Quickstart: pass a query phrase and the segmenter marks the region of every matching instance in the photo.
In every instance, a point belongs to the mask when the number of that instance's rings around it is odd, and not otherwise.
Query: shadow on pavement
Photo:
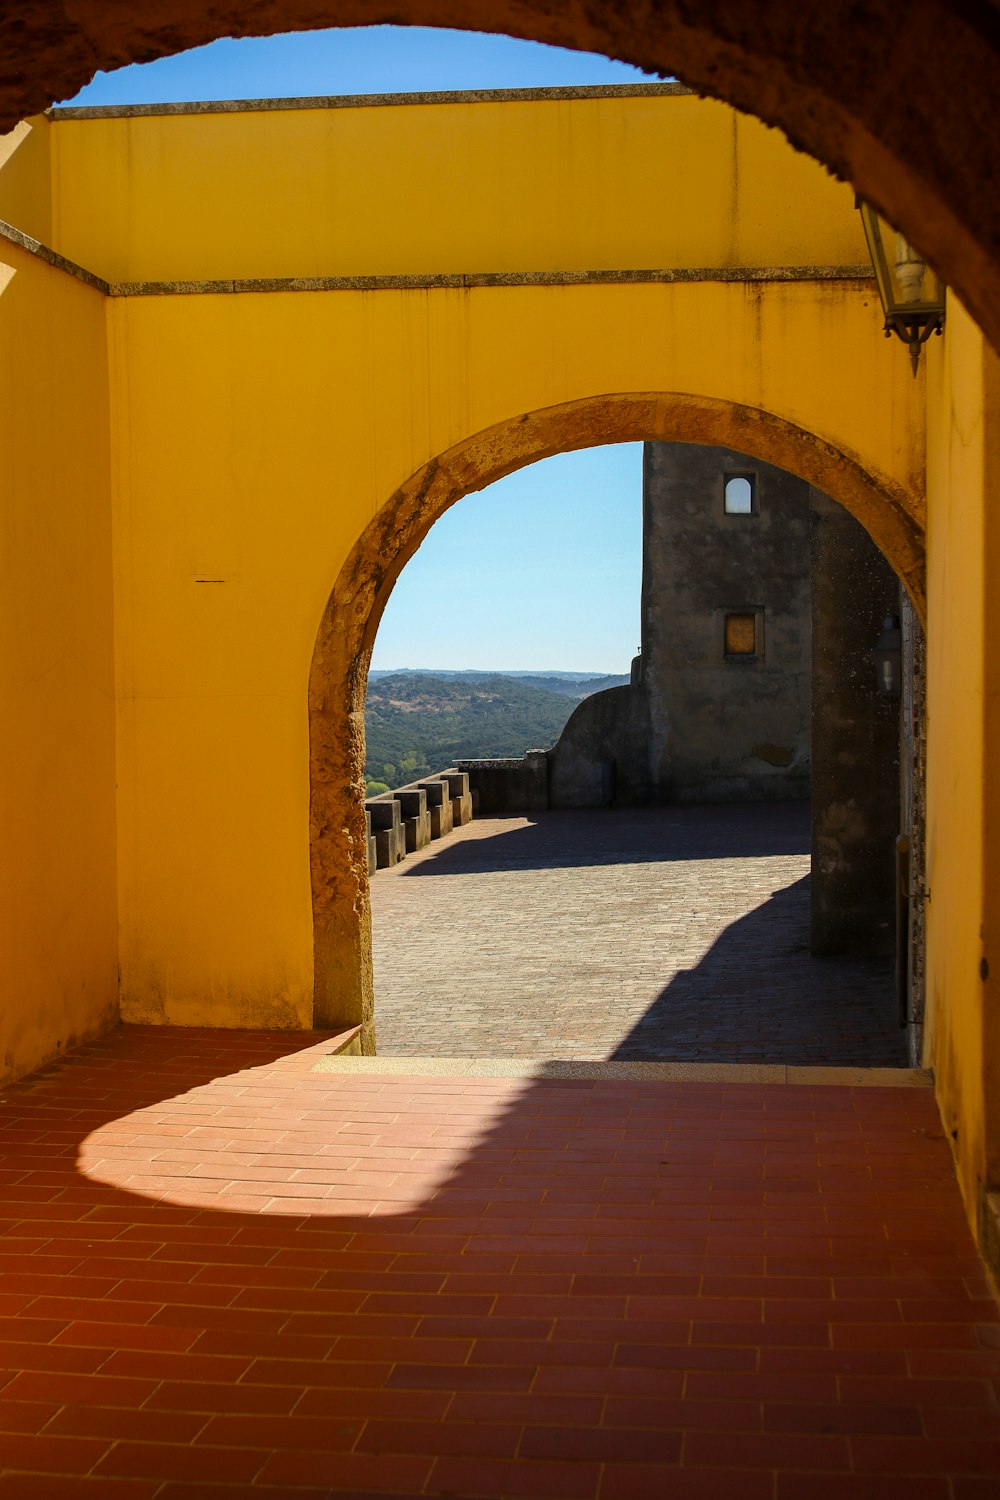
[[[696,967],[676,973],[638,1023],[610,1055],[617,1060],[656,1060],[838,1066],[906,1066],[905,1036],[896,1019],[891,959],[815,958],[809,952],[809,876],[781,890],[750,913],[727,926]]]
[[[808,802],[777,802],[770,804],[730,804],[620,809],[548,811],[525,823],[518,818],[511,830],[439,844],[417,861],[400,869],[398,875],[414,877],[473,874],[510,869],[562,868],[808,854],[810,850],[810,810]],[[492,831],[499,820],[490,820]]]

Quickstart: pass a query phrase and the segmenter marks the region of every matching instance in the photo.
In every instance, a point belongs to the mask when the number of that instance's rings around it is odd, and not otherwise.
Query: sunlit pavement
[[[123,1028],[9,1090],[0,1106],[0,1358],[0,1497],[203,1500],[235,1496],[577,1497],[588,1500],[992,1500],[1000,1487],[1000,1324],[967,1231],[930,1088],[378,1076],[378,1061],[328,1059],[332,1043],[316,1036]]]
[[[806,803],[544,813],[528,818],[478,820],[372,880],[378,1051],[387,1055],[520,1056],[891,1066],[905,1065],[905,1043],[898,1025],[890,960],[812,959],[809,954],[809,812]]]

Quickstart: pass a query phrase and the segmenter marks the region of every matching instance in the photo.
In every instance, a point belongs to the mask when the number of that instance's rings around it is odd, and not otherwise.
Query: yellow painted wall
[[[55,119],[53,126],[54,248],[111,281],[678,267],[867,264],[866,249],[851,191],[811,159],[792,150],[781,134],[720,104],[666,91],[656,96],[403,105],[111,118]]]
[[[110,398],[98,334],[72,398],[87,415],[79,445],[57,441],[73,401],[53,398],[23,435],[38,464],[71,463],[95,524],[113,525],[118,878],[122,1012],[128,1019],[295,1026],[311,1021],[313,965],[309,856],[307,679],[318,625],[344,558],[393,491],[430,459],[519,414],[618,392],[658,392],[734,404],[749,412],[745,449],[755,452],[754,411],[772,414],[839,450],[894,498],[877,535],[892,555],[914,557],[923,521],[923,385],[882,338],[871,282],[740,282],[740,267],[861,264],[865,254],[850,191],[761,125],[714,104],[668,93],[646,96],[54,121],[9,154],[9,202],[38,218],[51,182],[52,247],[109,279],[593,270],[706,266],[735,279],[680,283],[109,298]],[[99,295],[63,277],[16,334],[46,366],[39,397],[63,377],[74,334],[65,331],[60,302],[100,309]],[[79,761],[101,871],[115,823],[105,758]],[[40,912],[55,877],[40,843],[31,853]],[[88,628],[110,630],[106,596]],[[67,555],[91,556],[71,529]],[[98,696],[107,710],[109,652]],[[45,576],[41,554],[24,576]]]
[[[994,512],[1000,499],[996,454],[1000,441],[1000,382],[997,358],[956,299],[950,299],[946,336],[932,353],[928,398],[928,881],[928,1002],[927,1059],[935,1071],[943,1118],[953,1141],[961,1184],[972,1219],[979,1217],[984,1186],[998,1186],[1000,1131],[1000,1034],[989,1001],[996,996],[1000,954],[1000,781],[996,760],[1000,744],[1000,637],[996,631],[1000,532]],[[982,960],[992,972],[984,985]]]
[[[105,305],[102,295],[0,241],[0,491],[0,691],[3,732],[0,736],[0,938],[0,1079],[22,1074],[110,1024],[117,1010],[115,823],[115,719],[113,661],[109,421]]]
[[[919,494],[923,460],[921,408],[905,357],[882,341],[866,283],[786,283],[760,287],[705,282],[695,285],[129,298],[112,302],[114,401],[119,456],[116,531],[123,1014],[131,1019],[227,1024],[308,1024],[312,987],[306,687],[317,628],[339,570],[364,527],[416,468],[476,433],[525,412],[614,391],[686,392],[764,409],[828,441],[901,493]]]
[[[0,138],[0,219],[12,225],[34,238],[51,246],[52,236],[51,124],[45,116],[39,116],[22,122],[13,130]]]
[[[983,382],[985,555],[984,622],[983,848],[984,852],[983,971],[979,974],[983,1000],[983,1090],[985,1102],[986,1187],[994,1193],[1000,1191],[1000,591],[996,581],[1000,576],[1000,355],[984,343],[982,355]],[[994,1231],[1000,1235],[1000,1219]]]

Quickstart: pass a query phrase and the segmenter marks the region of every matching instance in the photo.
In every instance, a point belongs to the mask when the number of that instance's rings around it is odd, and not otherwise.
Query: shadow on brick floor
[[[694,1500],[733,1495],[743,1500],[986,1500],[1000,1477],[999,1317],[967,1231],[932,1093],[921,1089],[361,1077],[313,1073],[322,1037],[123,1027],[7,1091],[0,1105],[0,1500],[192,1500],[452,1496],[585,1500]]]

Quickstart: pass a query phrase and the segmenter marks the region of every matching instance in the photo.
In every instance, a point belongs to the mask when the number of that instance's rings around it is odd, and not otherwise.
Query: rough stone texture
[[[608,689],[584,699],[574,711],[549,755],[549,805],[554,808],[606,806],[609,801],[625,806],[650,800],[648,699],[642,689],[629,685]]]
[[[872,272],[864,266],[748,267],[700,267],[671,269],[483,272],[292,277],[227,278],[216,280],[195,280],[107,282],[24,235],[22,248],[103,291],[110,298],[338,292],[466,290],[495,287],[641,285],[714,282],[723,283],[814,282],[874,280]],[[0,223],[0,236],[17,242],[12,234],[4,234]]]
[[[476,802],[477,816],[502,817],[517,814],[544,811],[549,805],[548,772],[548,753],[543,750],[531,750],[522,758],[473,759],[460,761],[459,766],[468,775],[472,795]]]
[[[407,852],[407,841],[402,816],[401,804],[390,793],[377,798],[371,799],[364,804],[373,829],[376,846],[377,865],[379,869],[389,867],[403,861]]]
[[[453,826],[453,810],[450,789],[446,781],[438,779],[432,779],[418,783],[425,793],[427,801],[427,808],[431,823],[431,839],[439,839],[451,834]]]
[[[680,84],[655,82],[651,83],[428,91],[345,95],[295,96],[92,106],[55,106],[47,112],[51,119],[112,119],[196,115],[299,111],[307,109],[342,109],[408,107],[425,104],[431,105],[550,100],[643,97],[690,95],[695,92]]]
[[[531,818],[479,819],[449,840],[378,876],[372,888],[379,1056],[512,1057],[905,1066],[905,1041],[896,1021],[891,962],[809,957],[809,809],[800,802],[540,813]]]
[[[737,451],[691,444],[645,444],[642,618],[642,680],[649,707],[650,779],[658,799],[668,801],[719,801],[808,796],[809,786],[810,726],[810,631],[809,486],[796,476]],[[727,612],[756,616],[756,655],[744,661],[725,655],[724,623]],[[725,514],[722,492],[726,475],[753,474],[756,488],[755,514]]]
[[[1000,17],[990,0],[913,0],[903,26],[895,0],[870,0],[860,16],[855,0],[829,0],[822,6],[804,6],[800,0],[773,0],[765,7],[747,0],[662,0],[653,8],[643,0],[622,0],[598,6],[577,0],[554,6],[546,0],[392,0],[163,0],[155,7],[123,6],[116,0],[25,0],[0,19],[0,123],[5,127],[73,93],[97,71],[174,52],[227,35],[240,36],[327,26],[404,22],[500,32],[600,52],[670,75],[783,128],[792,140],[848,179],[925,252],[1000,347],[1000,174],[995,147],[995,110],[1000,91]]]
[[[813,600],[813,891],[812,949],[815,954],[892,954],[894,945],[895,881],[894,845],[900,824],[899,763],[900,703],[879,694],[871,652],[887,614],[899,614],[899,580],[860,525],[840,507],[814,491],[812,517]]]
[[[452,827],[460,827],[471,821],[473,816],[473,805],[468,773],[458,770],[450,769],[441,773],[441,779],[448,784],[452,805]]]
[[[901,617],[903,650],[903,683],[902,730],[900,740],[901,827],[911,837],[908,961],[908,1020],[911,1063],[919,1066],[923,1056],[926,944],[926,689],[927,652],[925,635],[911,603],[903,592]]]
[[[432,837],[431,820],[427,806],[426,791],[421,787],[405,787],[392,791],[392,797],[399,803],[404,829],[407,853],[416,852],[429,844]]]

